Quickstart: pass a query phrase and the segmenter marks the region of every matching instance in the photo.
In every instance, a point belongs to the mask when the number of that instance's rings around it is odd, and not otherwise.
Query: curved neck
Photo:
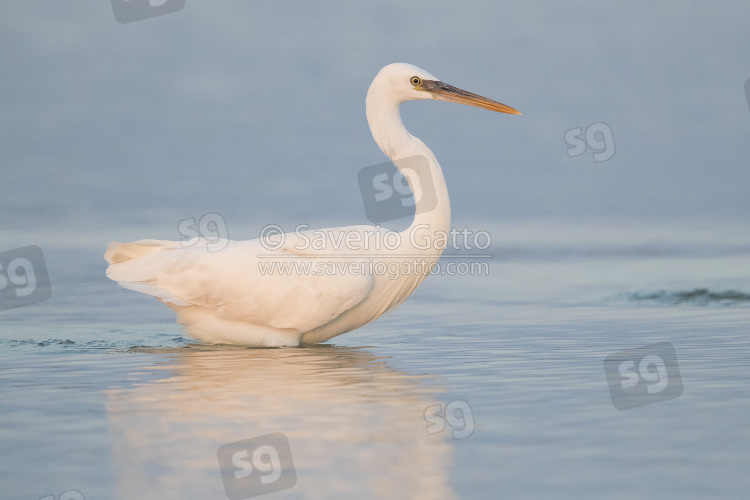
[[[366,110],[368,122],[374,139],[385,155],[389,157],[404,175],[415,197],[415,217],[409,228],[402,232],[406,237],[403,241],[410,241],[409,235],[417,231],[420,237],[427,234],[436,239],[450,230],[450,202],[446,185],[440,165],[431,150],[419,139],[409,133],[401,122],[399,107],[400,103],[387,96],[381,96],[371,90],[367,96]],[[410,161],[397,161],[414,156],[421,157]],[[415,187],[413,177],[418,177],[420,185]],[[433,247],[429,253],[442,253],[444,246],[437,252]],[[416,175],[404,170],[412,170],[411,166],[415,166]],[[439,240],[448,242],[445,237]],[[425,190],[423,194],[421,187]]]

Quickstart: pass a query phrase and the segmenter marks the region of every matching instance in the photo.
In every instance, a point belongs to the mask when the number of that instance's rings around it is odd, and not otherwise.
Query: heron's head
[[[432,99],[458,103],[504,113],[521,114],[514,109],[498,102],[446,84],[424,70],[413,65],[404,63],[393,63],[382,68],[372,83],[369,93],[375,93],[399,103],[409,100]]]

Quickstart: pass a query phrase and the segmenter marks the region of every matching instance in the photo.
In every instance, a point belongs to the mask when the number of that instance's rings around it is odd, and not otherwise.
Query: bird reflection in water
[[[392,498],[455,498],[447,477],[452,460],[450,433],[428,434],[423,413],[444,390],[429,377],[409,374],[392,369],[386,358],[374,356],[366,349],[324,345],[305,349],[254,349],[202,346],[172,349],[138,349],[148,357],[142,372],[134,374],[133,386],[107,390],[107,410],[118,477],[118,498],[225,498],[216,452],[221,445],[281,431],[289,440],[298,482],[284,497],[326,498],[351,495]]]

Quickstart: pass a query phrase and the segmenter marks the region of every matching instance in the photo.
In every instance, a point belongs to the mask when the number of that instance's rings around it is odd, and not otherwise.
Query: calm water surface
[[[86,498],[227,499],[217,459],[219,446],[278,432],[287,436],[297,479],[294,486],[267,498],[554,498],[746,498],[750,490],[750,378],[748,374],[750,253],[737,251],[702,255],[570,255],[493,258],[488,276],[433,276],[398,311],[364,328],[313,348],[257,349],[199,346],[183,336],[170,311],[149,298],[116,287],[105,279],[99,251],[46,248],[54,295],[46,303],[0,312],[0,412],[0,490],[2,499],[36,499],[76,489]],[[684,389],[679,397],[623,411],[613,407],[603,363],[606,357],[620,350],[646,346],[665,341],[674,345]],[[439,410],[461,407],[438,433]]]
[[[750,198],[747,23],[750,4],[662,2],[640,9],[614,3],[473,2],[470,8],[435,8],[435,2],[190,2],[179,12],[124,25],[114,20],[112,5],[147,2],[11,2],[0,19],[0,161],[0,253],[34,244],[44,249],[53,295],[45,302],[0,312],[0,499],[227,499],[216,452],[223,446],[280,432],[288,440],[289,454],[253,467],[281,470],[286,488],[266,498],[733,498],[750,499],[749,327],[750,323]],[[231,239],[255,238],[263,225],[331,227],[365,223],[357,172],[384,161],[365,122],[365,93],[379,67],[395,61],[411,62],[458,86],[505,102],[524,114],[511,117],[443,103],[406,103],[401,111],[407,128],[432,148],[445,171],[456,228],[491,232],[493,248],[487,276],[432,276],[393,314],[317,347],[300,349],[203,348],[184,337],[170,310],[153,300],[107,282],[102,254],[109,240],[179,239],[180,222],[211,213],[221,214]],[[605,368],[609,355],[666,342],[674,348],[683,392],[668,400],[647,392],[665,380],[671,390],[680,379],[656,363],[625,370],[650,404],[619,411],[614,405]],[[611,134],[609,161],[597,161],[594,142],[572,157],[568,133],[604,125]]]

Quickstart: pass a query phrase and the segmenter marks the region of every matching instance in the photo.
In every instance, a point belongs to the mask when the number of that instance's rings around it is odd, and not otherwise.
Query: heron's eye
[[[412,77],[411,77],[410,81],[413,86],[416,86],[422,83],[422,81],[419,77],[415,76],[414,76]]]

